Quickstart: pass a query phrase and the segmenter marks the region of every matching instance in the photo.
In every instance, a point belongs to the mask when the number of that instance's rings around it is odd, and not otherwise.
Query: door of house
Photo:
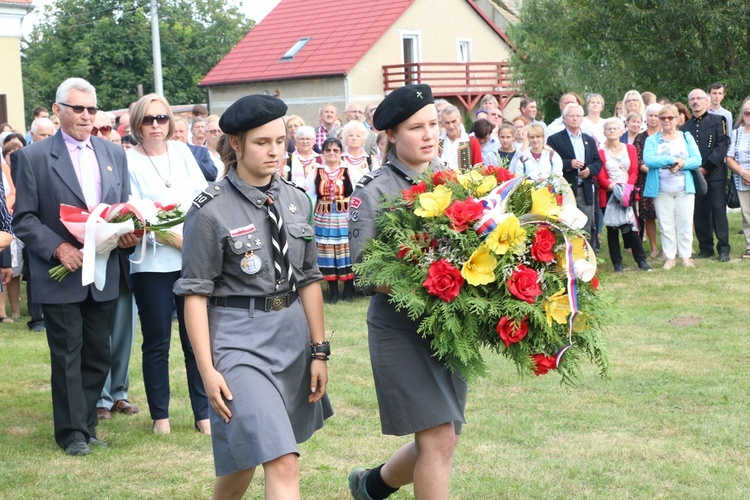
[[[411,33],[402,33],[402,51],[404,67],[404,72],[405,84],[407,85],[415,83],[420,83],[418,68],[418,64],[420,61],[419,33],[409,32]]]

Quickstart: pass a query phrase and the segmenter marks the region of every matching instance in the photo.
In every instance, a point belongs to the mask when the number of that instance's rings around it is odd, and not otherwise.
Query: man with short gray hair
[[[110,368],[109,334],[114,320],[114,307],[119,294],[120,252],[130,253],[140,239],[132,232],[121,236],[115,249],[110,252],[103,281],[84,285],[82,271],[84,261],[81,243],[66,228],[60,220],[60,206],[68,205],[84,210],[92,210],[100,204],[127,202],[131,190],[125,152],[110,142],[91,135],[93,120],[98,111],[95,88],[82,78],[69,78],[58,87],[53,111],[60,118],[61,129],[52,137],[19,150],[16,176],[17,196],[13,221],[14,233],[28,248],[34,301],[42,304],[51,363],[51,388],[55,441],[68,455],[79,456],[91,453],[90,445],[108,447],[96,438],[97,415],[96,405]],[[71,275],[60,281],[50,279],[50,270],[60,263]]]
[[[599,155],[595,139],[591,136],[582,132],[581,127],[584,115],[582,106],[576,102],[568,104],[563,110],[562,115],[564,129],[548,137],[547,144],[560,155],[563,162],[563,176],[569,184],[576,198],[578,208],[586,215],[588,219],[584,229],[591,237],[592,247],[596,243],[595,204],[595,186],[593,180],[602,168],[602,162]]]
[[[438,157],[447,164],[450,169],[463,171],[471,168],[474,164],[482,162],[482,147],[477,139],[468,135],[464,129],[460,112],[456,106],[448,105],[441,110],[439,120],[444,130],[440,137],[438,144]]]

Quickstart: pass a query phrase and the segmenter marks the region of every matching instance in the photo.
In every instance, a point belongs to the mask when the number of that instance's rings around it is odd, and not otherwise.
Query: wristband
[[[311,353],[314,358],[316,354],[321,354],[325,356],[327,360],[331,353],[330,346],[330,341],[322,341],[324,342],[312,343],[310,345]]]

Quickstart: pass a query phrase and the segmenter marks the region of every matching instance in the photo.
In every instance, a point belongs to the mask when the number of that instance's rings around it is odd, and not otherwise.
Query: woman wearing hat
[[[175,293],[184,295],[188,331],[211,406],[211,426],[216,476],[214,494],[215,498],[242,497],[258,465],[264,466],[266,498],[299,498],[298,443],[308,440],[332,412],[326,393],[329,346],[324,337],[323,303],[311,215],[311,204],[305,192],[280,178],[276,172],[284,157],[286,131],[283,118],[288,106],[274,96],[252,95],[241,98],[227,109],[219,123],[225,135],[220,148],[225,165],[225,177],[196,198],[185,223],[185,246],[181,279],[175,285]]]
[[[389,301],[387,287],[364,291],[372,296],[367,317],[369,347],[383,433],[389,435],[414,435],[414,440],[397,450],[387,462],[372,469],[359,468],[352,471],[349,480],[351,493],[355,499],[384,499],[405,484],[413,483],[416,498],[448,498],[452,457],[464,419],[467,386],[465,381],[432,355],[428,340],[417,334],[419,322],[411,320],[405,312],[397,310]],[[379,105],[374,116],[374,124],[377,129],[386,131],[388,138],[387,161],[380,169],[363,177],[355,189],[350,200],[349,224],[351,252],[355,262],[361,260],[363,247],[367,240],[376,236],[375,220],[382,196],[396,196],[413,185],[421,175],[431,169],[438,170],[444,168],[436,159],[439,132],[437,111],[429,85],[409,85],[395,90]]]

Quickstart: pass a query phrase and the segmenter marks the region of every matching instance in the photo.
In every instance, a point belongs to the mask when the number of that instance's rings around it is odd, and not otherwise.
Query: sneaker
[[[665,263],[663,267],[663,269],[667,270],[671,270],[672,269],[675,267],[676,263],[675,259],[668,259]]]
[[[362,468],[356,468],[350,473],[349,480],[349,486],[352,497],[356,500],[373,500],[366,491],[365,484],[369,470]]]
[[[682,265],[685,267],[694,267],[694,264],[692,259],[688,258],[683,258],[682,261]]]
[[[638,266],[642,271],[644,271],[648,272],[653,271],[653,270],[648,263],[644,260],[639,263]]]

